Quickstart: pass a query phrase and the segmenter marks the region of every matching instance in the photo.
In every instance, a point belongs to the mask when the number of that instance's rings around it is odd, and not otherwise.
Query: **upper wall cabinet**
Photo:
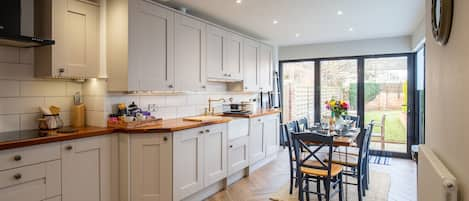
[[[261,43],[259,57],[260,57],[259,62],[260,62],[259,67],[259,73],[260,81],[259,86],[260,84],[260,90],[265,92],[268,91],[272,91],[273,77],[273,51],[272,47],[262,44]]]
[[[35,20],[38,22],[35,28],[35,33],[40,37],[47,38],[51,38],[55,40],[55,45],[41,47],[35,48],[35,76],[41,77],[89,78],[97,77],[99,73],[99,28],[100,24],[99,7],[98,0],[62,0],[58,1],[48,0],[42,0],[40,1],[35,1]]]
[[[243,79],[242,72],[243,72],[242,63],[242,39],[240,36],[211,25],[207,25],[207,35],[206,39],[207,45],[207,76],[208,80],[217,81],[239,81]]]
[[[108,90],[113,91],[133,91],[144,90],[165,91],[174,90],[174,13],[168,9],[164,8],[149,0],[108,0],[107,46]],[[122,5],[127,5],[127,8],[123,8]],[[129,4],[122,4],[124,2]]]
[[[174,37],[174,47],[175,57],[174,61],[175,69],[175,89],[179,91],[205,91],[206,87],[206,76],[205,72],[206,66],[206,24],[202,22],[180,14],[175,14]]]
[[[259,89],[259,76],[260,68],[259,70],[260,61],[259,63],[260,44],[252,40],[246,39],[244,41],[243,56],[244,78],[243,83],[244,87],[243,90],[246,91],[258,91]]]

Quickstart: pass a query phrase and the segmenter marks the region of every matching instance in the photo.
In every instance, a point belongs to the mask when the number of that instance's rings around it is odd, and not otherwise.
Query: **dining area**
[[[289,171],[290,175],[289,180],[289,194],[301,201],[308,200],[316,200],[323,201],[336,200],[343,201],[356,200],[360,201],[365,200],[371,182],[370,173],[370,145],[374,123],[374,121],[369,122],[365,122],[363,130],[360,127],[360,117],[347,114],[348,103],[342,100],[331,99],[325,102],[325,107],[332,115],[322,118],[320,122],[315,122],[307,117],[303,117],[299,119],[285,122],[281,126],[281,141],[283,148],[288,153]]]

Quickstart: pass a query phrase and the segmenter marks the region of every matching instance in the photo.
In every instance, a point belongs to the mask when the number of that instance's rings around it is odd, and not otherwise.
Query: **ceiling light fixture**
[[[278,24],[279,22],[277,20],[273,20],[273,24]]]
[[[343,11],[342,10],[339,10],[337,11],[337,15],[340,15],[338,16],[343,15]]]
[[[299,38],[297,37],[300,37],[300,35],[301,34],[297,33],[296,32],[295,37]]]
[[[242,2],[242,0],[236,0],[236,3],[241,4]]]
[[[349,30],[347,31],[349,31],[351,32],[355,30],[351,27],[347,29]]]

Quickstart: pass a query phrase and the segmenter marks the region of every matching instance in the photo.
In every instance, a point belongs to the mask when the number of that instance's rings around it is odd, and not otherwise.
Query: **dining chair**
[[[381,150],[384,151],[385,149],[385,133],[386,123],[385,125],[386,119],[386,114],[383,114],[381,118],[381,122],[377,123],[375,126],[380,128],[380,132],[372,132],[373,143],[374,142],[379,142],[381,146]]]
[[[296,158],[293,149],[291,134],[297,132],[298,132],[296,125],[296,122],[293,121],[282,125],[282,130],[285,135],[285,143],[287,147],[289,156],[290,176],[290,182],[289,193],[292,194],[293,192],[293,187],[294,183],[296,188],[297,185],[296,166]]]
[[[339,201],[343,201],[343,166],[332,162],[332,160],[325,160],[327,159],[331,159],[333,154],[333,136],[329,136],[308,132],[301,132],[299,133],[293,133],[292,136],[294,151],[295,155],[298,160],[296,160],[296,170],[298,178],[299,200],[304,201],[305,197],[308,201],[310,194],[314,194],[318,196],[318,200],[322,200],[323,196],[326,201],[330,201],[330,198],[337,193],[339,193]],[[316,191],[309,190],[310,182],[316,182]],[[307,144],[311,142],[315,142],[318,146],[313,149]],[[328,153],[319,152],[324,147],[328,147]],[[324,184],[325,193],[321,193],[321,182],[325,183]],[[306,153],[301,151],[306,149]],[[332,194],[331,190],[335,190]],[[337,186],[339,186],[338,191]]]
[[[369,171],[369,150],[371,135],[373,127],[373,122],[371,122],[365,129],[362,133],[364,134],[359,136],[361,144],[359,146],[359,151],[358,155],[352,154],[339,153],[335,152],[332,157],[332,163],[339,164],[352,169],[352,171],[345,171],[343,175],[353,177],[357,179],[357,183],[353,185],[357,185],[358,196],[358,200],[362,201],[364,196],[366,195],[365,189],[367,188],[369,177],[368,179]]]
[[[352,120],[356,128],[360,127],[360,117],[359,115],[353,116],[355,115],[345,115],[344,118],[344,120]]]
[[[309,122],[307,121],[309,121],[307,117],[304,117],[296,121],[298,130],[299,132],[303,132],[308,131],[306,130],[310,128],[309,126]]]

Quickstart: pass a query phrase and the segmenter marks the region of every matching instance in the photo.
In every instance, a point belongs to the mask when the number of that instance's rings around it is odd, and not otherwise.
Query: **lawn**
[[[370,122],[371,120],[375,120],[376,122],[380,122],[382,117],[382,115],[384,112],[387,116],[386,115],[385,132],[385,141],[391,142],[402,143],[406,143],[406,129],[405,127],[400,120],[401,111],[397,110],[398,111],[375,111],[365,112],[365,122]],[[381,128],[377,127],[376,126],[373,130],[373,132],[379,133]]]

